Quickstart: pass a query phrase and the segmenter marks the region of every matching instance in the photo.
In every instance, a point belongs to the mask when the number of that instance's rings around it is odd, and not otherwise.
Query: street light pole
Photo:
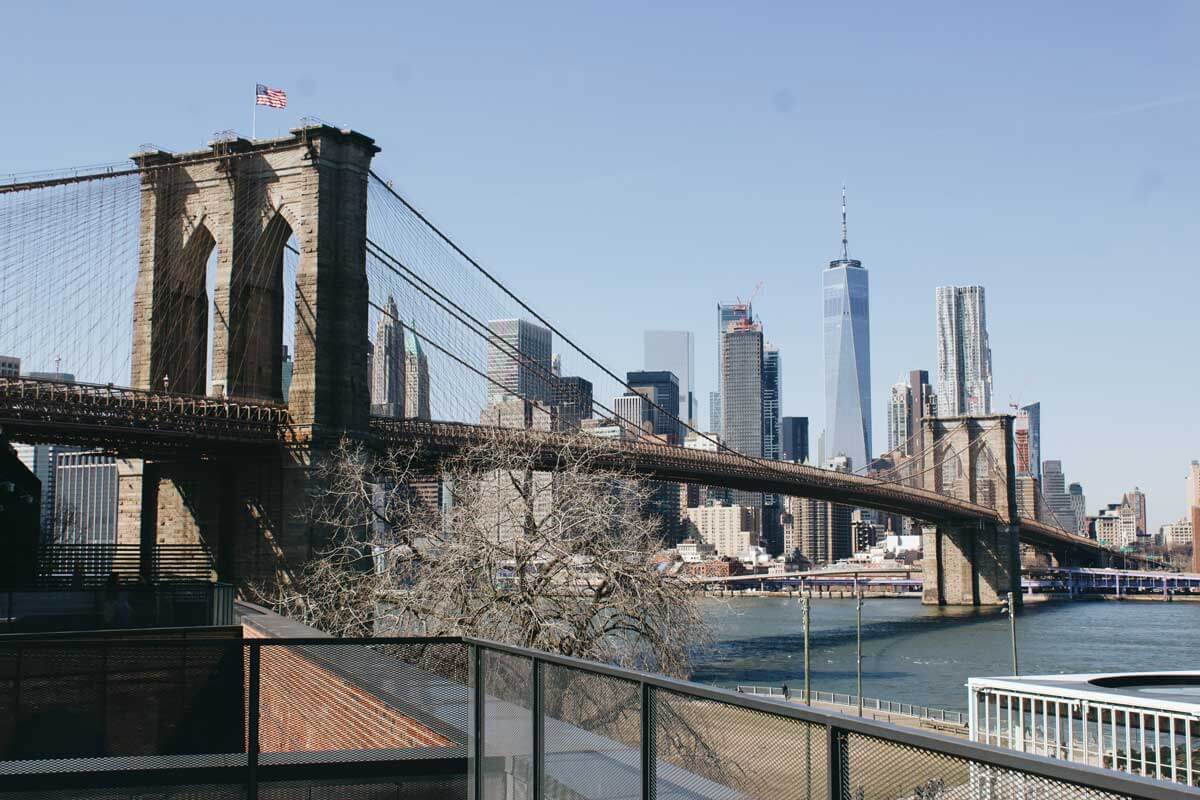
[[[857,710],[860,718],[863,714],[862,679],[862,620],[863,594],[861,586],[856,586],[856,593],[857,597],[856,604],[856,664],[857,686]]]
[[[810,684],[810,604],[811,598],[806,587],[802,587],[801,603],[802,607],[803,635],[803,700],[806,705],[811,705]]]
[[[1003,613],[1009,614],[1010,622],[1011,653],[1012,675],[1018,676],[1017,635],[1015,613],[1015,600],[1013,592],[1008,592],[1004,606]]]

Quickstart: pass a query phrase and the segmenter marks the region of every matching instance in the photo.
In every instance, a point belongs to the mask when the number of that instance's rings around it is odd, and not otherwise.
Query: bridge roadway
[[[0,432],[16,440],[96,447],[135,457],[159,457],[174,454],[218,454],[232,450],[276,446],[302,435],[291,427],[286,406],[259,401],[245,401],[139,390],[113,386],[4,377],[0,382]],[[614,442],[598,460],[604,466],[629,470],[649,478],[818,499],[890,512],[929,522],[1005,523],[995,509],[922,489],[867,477],[785,462],[643,442]],[[494,440],[497,435],[534,447],[544,455],[546,467],[551,469],[571,434],[504,429],[462,423],[374,417],[366,435],[382,447],[418,444],[433,455],[450,454],[470,445]],[[1095,552],[1103,549],[1094,541],[1032,519],[1019,519],[1021,541]]]

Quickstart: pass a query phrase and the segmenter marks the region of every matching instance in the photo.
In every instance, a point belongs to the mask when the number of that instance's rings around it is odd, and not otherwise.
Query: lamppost
[[[856,676],[857,710],[860,718],[863,714],[862,677],[862,623],[863,591],[856,578]]]
[[[1015,614],[1015,600],[1013,592],[1008,592],[1003,603],[1002,613],[1007,614],[1010,620],[1011,652],[1012,675],[1018,676],[1017,636]]]
[[[811,598],[806,587],[802,586],[802,595],[801,599],[803,628],[803,700],[806,705],[811,705],[810,684],[810,604]]]

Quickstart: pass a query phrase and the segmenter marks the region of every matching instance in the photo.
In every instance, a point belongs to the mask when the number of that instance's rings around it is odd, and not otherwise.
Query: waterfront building
[[[0,378],[16,378],[20,376],[21,364],[20,357],[0,355]]]
[[[684,426],[676,411],[679,406],[681,391],[681,385],[676,375],[670,371],[659,370],[657,371],[632,371],[627,373],[626,383],[633,392],[644,395],[650,402],[648,402],[652,433],[665,437],[668,443],[677,445],[683,440]]]
[[[1089,535],[1093,538],[1102,546],[1110,548],[1118,548],[1123,546],[1122,523],[1120,511],[1120,504],[1110,504],[1100,510],[1097,516],[1089,518]]]
[[[726,448],[753,457],[763,457],[763,336],[761,324],[747,319],[730,323],[722,341],[722,442]],[[761,493],[739,490],[731,493],[730,497],[735,505],[758,507],[762,505]]]
[[[428,358],[424,352],[419,339],[411,328],[406,328],[404,332],[405,364],[405,417],[424,420],[431,420],[430,393],[430,380]]]
[[[1160,543],[1169,548],[1185,549],[1193,547],[1193,530],[1191,520],[1187,518],[1183,518],[1175,522],[1167,523],[1161,526],[1159,535]]]
[[[810,498],[784,497],[782,505],[782,548],[785,556],[790,557],[796,553],[814,565],[828,564],[840,559],[848,558],[854,553],[854,509],[849,506]],[[822,466],[839,471],[849,471],[849,462],[843,457],[828,462]],[[872,522],[859,515],[859,521],[866,524]]]
[[[680,420],[694,427],[698,425],[697,418],[697,401],[695,387],[694,337],[691,331],[657,330],[644,331],[644,348],[643,369],[648,372],[666,371],[676,376],[678,389],[678,411],[673,411]]]
[[[80,451],[57,453],[53,486],[54,513],[56,522],[52,540],[59,544],[115,544],[117,540],[118,476],[116,457],[101,451]]]
[[[711,504],[686,510],[686,524],[689,537],[714,546],[716,556],[736,557],[741,553],[758,543],[760,529],[761,509],[747,506]]]
[[[1123,535],[1131,537],[1134,542],[1139,541],[1148,535],[1148,531],[1145,494],[1141,492],[1136,486],[1131,492],[1126,492],[1122,497],[1121,510],[1123,526]]]
[[[389,294],[386,304],[386,311],[381,313],[377,321],[371,353],[371,411],[375,416],[403,417],[405,406],[405,372],[403,327],[399,320],[399,311],[394,297]]]
[[[716,548],[710,543],[688,538],[680,542],[676,547],[681,560],[685,563],[697,563],[716,558]]]
[[[843,186],[842,211],[842,257],[831,261],[822,274],[825,397],[826,405],[823,459],[844,454],[857,466],[865,466],[871,453],[871,415],[869,297],[868,273],[859,260],[848,257],[845,193]]]
[[[505,395],[512,395],[528,400],[548,403],[553,401],[551,386],[552,368],[552,334],[549,329],[522,319],[501,319],[488,321],[489,333],[487,371],[489,380],[488,393],[489,401]]]
[[[992,371],[991,352],[987,334],[984,286],[943,286],[936,289],[938,365],[937,414],[948,417],[991,414]]]
[[[1036,402],[1016,409],[1013,428],[1015,467],[1017,475],[1030,475],[1040,481],[1042,480],[1040,440],[1040,404]]]
[[[807,417],[786,416],[781,419],[781,437],[780,456],[781,460],[799,463],[807,463],[809,459],[809,421]]]
[[[809,498],[785,497],[783,501],[783,554],[789,558],[797,553],[806,560],[815,565],[827,564],[851,556],[854,548],[853,511],[851,507],[826,501]]]

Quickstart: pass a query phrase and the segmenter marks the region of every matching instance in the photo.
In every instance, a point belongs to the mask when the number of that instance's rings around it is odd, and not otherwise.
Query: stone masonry
[[[923,488],[996,508],[997,521],[945,522],[923,527],[924,603],[942,605],[997,605],[1010,590],[1020,602],[1020,568],[1018,514],[1011,415],[923,419],[923,436],[926,443],[922,466]]]
[[[120,473],[119,541],[150,545],[167,542],[202,542],[217,561],[220,579],[240,583],[286,574],[310,555],[317,542],[305,515],[313,459],[344,435],[365,435],[369,419],[366,242],[367,187],[371,159],[378,150],[372,139],[355,132],[315,125],[296,129],[280,139],[216,141],[206,150],[179,154],[157,151],[133,156],[142,168],[139,268],[135,292],[131,385],[137,388],[281,402],[284,249],[292,238],[297,252],[293,369],[288,404],[292,422],[289,441],[256,456],[125,462]],[[206,386],[209,327],[205,269],[216,252],[211,385]]]

